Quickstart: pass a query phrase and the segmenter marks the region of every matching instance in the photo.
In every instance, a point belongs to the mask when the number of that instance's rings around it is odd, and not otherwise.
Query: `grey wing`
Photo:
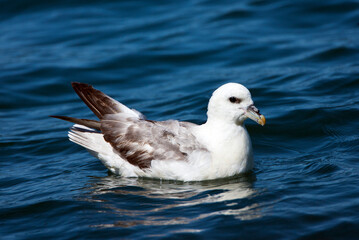
[[[78,95],[100,120],[100,121],[87,120],[56,116],[61,119],[91,127],[101,130],[106,141],[109,142],[122,158],[127,160],[128,162],[141,168],[150,168],[152,160],[172,160],[185,161],[193,151],[208,151],[202,147],[191,132],[191,127],[195,124],[175,121],[170,121],[158,122],[146,120],[143,114],[133,109],[130,109],[124,105],[98,90],[94,89],[91,85],[76,82],[71,84]]]
[[[149,168],[153,160],[168,160],[187,161],[190,154],[194,151],[207,151],[197,140],[191,132],[191,128],[194,124],[184,122],[180,122],[172,120],[161,122],[152,121],[133,118],[124,118],[116,114],[112,115],[105,115],[101,122],[101,130],[106,141],[109,142],[122,158],[127,160],[130,163],[137,166],[142,169]]]

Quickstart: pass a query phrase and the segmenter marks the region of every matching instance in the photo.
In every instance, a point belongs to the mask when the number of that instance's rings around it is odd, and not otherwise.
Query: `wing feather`
[[[208,152],[209,151],[200,144],[190,130],[195,124],[170,120],[161,122],[146,120],[143,114],[135,110],[129,108],[98,90],[87,84],[75,82],[71,84],[78,95],[100,120],[99,121],[59,116],[53,116],[61,119],[90,127],[101,131],[105,140],[111,145],[121,158],[126,160],[133,165],[137,166],[142,169],[149,168],[153,160],[164,160],[187,161],[193,152],[198,151]]]
[[[91,85],[83,83],[73,82],[72,86],[75,91],[81,99],[93,112],[99,119],[103,119],[104,115],[121,113],[133,117],[143,119],[145,118],[143,114],[135,110],[130,109],[124,105],[112,98],[102,92],[98,90],[93,88]]]
[[[139,167],[142,169],[149,168],[153,160],[166,160],[187,161],[190,154],[195,151],[207,151],[196,139],[194,135],[191,133],[190,129],[194,124],[176,121],[172,120],[160,122],[136,119],[132,118],[115,117],[112,115],[104,118],[101,122],[101,130],[106,141],[109,142],[122,158],[125,159],[130,163]]]

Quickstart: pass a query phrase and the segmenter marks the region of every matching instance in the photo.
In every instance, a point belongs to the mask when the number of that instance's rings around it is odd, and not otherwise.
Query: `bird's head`
[[[237,83],[228,83],[224,85],[215,90],[210,99],[208,107],[208,112],[207,114],[209,119],[226,121],[227,122],[233,122],[238,125],[243,125],[243,122],[248,118],[252,119],[259,124],[263,126],[265,123],[265,118],[254,105],[251,95],[248,89],[242,85]]]

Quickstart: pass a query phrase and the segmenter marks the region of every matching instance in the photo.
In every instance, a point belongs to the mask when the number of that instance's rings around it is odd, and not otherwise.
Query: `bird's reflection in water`
[[[249,220],[262,217],[262,212],[260,207],[255,200],[255,196],[259,194],[252,186],[256,176],[252,173],[244,176],[238,176],[234,178],[200,182],[192,182],[188,183],[173,181],[165,181],[150,179],[137,179],[123,178],[112,175],[100,178],[91,177],[91,181],[84,190],[84,194],[82,200],[101,203],[101,213],[116,214],[116,221],[112,223],[101,223],[93,226],[102,228],[113,227],[129,227],[141,225],[146,225],[148,226],[188,224],[194,221],[205,219],[209,217],[224,215],[229,215],[241,220]],[[182,229],[182,231],[189,232],[201,231],[196,229]]]

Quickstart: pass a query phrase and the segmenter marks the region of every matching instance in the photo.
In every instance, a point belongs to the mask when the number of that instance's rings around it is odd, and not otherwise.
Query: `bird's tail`
[[[70,131],[68,133],[69,140],[85,148],[94,156],[98,158],[99,158],[99,154],[105,155],[108,153],[106,152],[111,152],[111,147],[104,139],[102,133],[99,132],[95,130],[82,125],[75,124],[75,125],[71,127]]]

